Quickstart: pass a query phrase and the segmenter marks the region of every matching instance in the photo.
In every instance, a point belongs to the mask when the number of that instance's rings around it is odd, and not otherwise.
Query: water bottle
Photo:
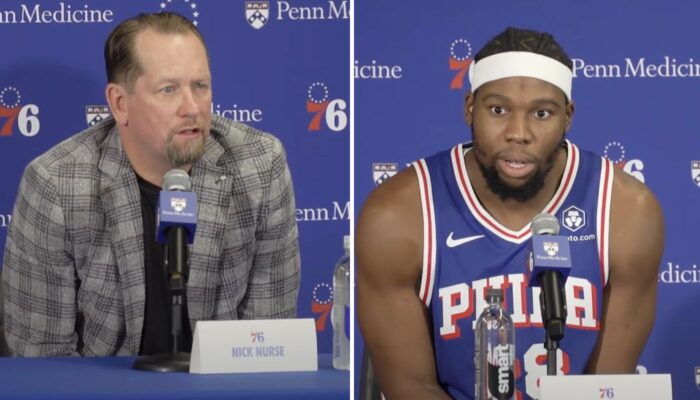
[[[344,246],[344,254],[338,261],[335,267],[333,277],[333,303],[332,314],[333,338],[333,367],[336,369],[349,370],[350,356],[349,340],[350,296],[350,237],[346,235],[343,242]]]
[[[488,306],[478,318],[475,331],[475,356],[474,360],[476,377],[475,382],[475,400],[489,400],[493,399],[502,400],[514,398],[515,390],[514,368],[515,352],[515,341],[513,321],[509,313],[501,308],[501,304],[503,297],[503,291],[499,288],[490,288],[487,293]]]

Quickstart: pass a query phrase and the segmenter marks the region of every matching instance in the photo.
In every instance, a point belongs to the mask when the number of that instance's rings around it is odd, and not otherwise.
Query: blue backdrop
[[[666,219],[666,245],[659,272],[657,320],[637,368],[641,373],[672,373],[674,399],[700,398],[700,348],[694,339],[700,328],[694,305],[700,302],[700,276],[697,266],[700,258],[692,232],[700,225],[700,214],[695,212],[700,196],[700,141],[696,117],[700,88],[699,3],[691,1],[582,1],[538,0],[401,2],[378,0],[357,5],[355,16],[355,211],[378,182],[415,160],[471,138],[463,117],[463,100],[469,86],[465,72],[474,55],[489,39],[509,25],[551,32],[574,61],[576,77],[573,83],[573,98],[577,105],[570,139],[581,147],[607,156],[621,169],[644,181],[659,198]],[[358,368],[363,343],[357,329],[355,364]]]
[[[214,84],[212,111],[274,134],[281,139],[286,148],[296,194],[302,265],[302,280],[298,304],[299,316],[316,318],[320,352],[331,352],[330,303],[332,299],[332,272],[335,261],[343,254],[342,237],[349,231],[349,75],[349,2],[340,0],[238,1],[210,0],[94,0],[32,1],[3,0],[0,4],[0,37],[4,41],[0,71],[0,163],[2,190],[0,194],[0,248],[4,249],[6,235],[21,173],[28,162],[58,142],[87,127],[90,122],[107,114],[104,92],[106,81],[103,57],[104,41],[111,30],[121,21],[138,13],[163,10],[179,12],[195,22],[207,41]],[[259,11],[267,18],[250,24],[245,8]]]

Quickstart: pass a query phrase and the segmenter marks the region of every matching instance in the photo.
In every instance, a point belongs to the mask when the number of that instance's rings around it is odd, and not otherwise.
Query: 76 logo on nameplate
[[[258,331],[257,329],[253,329],[250,334],[252,341],[252,343],[263,343],[265,340],[263,331]]]
[[[599,388],[600,399],[613,399],[615,396],[613,387],[603,387]]]

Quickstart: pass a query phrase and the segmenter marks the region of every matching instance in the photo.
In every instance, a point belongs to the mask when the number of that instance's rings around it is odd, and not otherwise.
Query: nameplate
[[[541,400],[559,400],[563,399],[572,400],[607,399],[624,400],[652,399],[657,400],[672,400],[671,374],[630,374],[628,375],[574,375],[544,376],[540,378]]]
[[[190,373],[206,374],[221,373],[272,372],[305,371],[318,371],[317,343],[314,319],[301,319],[214,321],[199,321],[196,325],[190,364]]]

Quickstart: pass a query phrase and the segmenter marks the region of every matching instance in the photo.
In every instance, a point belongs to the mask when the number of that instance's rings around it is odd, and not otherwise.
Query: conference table
[[[207,399],[312,399],[349,399],[349,372],[333,370],[331,354],[320,354],[318,371],[307,372],[215,374],[162,373],[133,370],[131,366],[136,357],[98,357],[90,358],[68,357],[42,358],[0,358],[0,399],[35,400],[45,399],[60,400],[88,399],[92,400],[111,399],[165,399],[169,400],[190,399],[202,400]]]

